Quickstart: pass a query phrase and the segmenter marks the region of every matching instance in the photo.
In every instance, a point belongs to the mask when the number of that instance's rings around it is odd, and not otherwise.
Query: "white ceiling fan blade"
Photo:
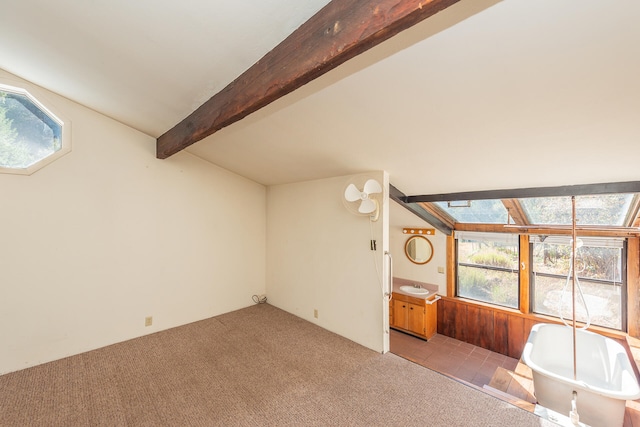
[[[356,201],[361,199],[361,193],[354,184],[351,184],[346,188],[344,196],[347,201],[351,202]]]
[[[368,194],[381,193],[382,193],[382,189],[380,185],[377,180],[372,179],[368,179],[370,180],[367,180],[364,186],[364,192]]]
[[[371,199],[366,199],[362,201],[358,210],[360,213],[367,214],[371,213],[375,211],[377,207],[375,202]]]

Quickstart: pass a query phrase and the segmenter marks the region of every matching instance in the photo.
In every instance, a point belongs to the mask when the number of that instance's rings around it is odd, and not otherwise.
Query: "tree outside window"
[[[22,171],[31,169],[39,163],[59,152],[63,148],[62,135],[62,122],[26,92],[18,89],[15,91],[0,85],[0,168],[2,172]]]

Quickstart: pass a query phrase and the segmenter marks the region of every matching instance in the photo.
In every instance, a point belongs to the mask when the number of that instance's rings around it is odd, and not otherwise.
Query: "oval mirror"
[[[426,237],[417,235],[416,236],[412,236],[406,241],[405,248],[405,253],[409,260],[417,264],[426,264],[433,258],[433,247],[431,242]]]

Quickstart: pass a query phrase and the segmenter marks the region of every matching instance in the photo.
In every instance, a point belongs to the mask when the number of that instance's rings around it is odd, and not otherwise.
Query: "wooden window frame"
[[[464,305],[465,307],[474,306],[491,311],[495,315],[502,316],[506,315],[512,318],[521,318],[525,324],[524,339],[528,334],[528,329],[536,323],[545,322],[556,323],[561,322],[557,318],[536,313],[532,313],[530,308],[531,292],[529,277],[530,266],[529,251],[529,234],[520,234],[520,283],[520,300],[518,309],[512,309],[456,296],[456,266],[457,258],[454,232],[447,236],[446,244],[447,258],[447,293],[443,306],[447,306],[447,303],[456,303]],[[627,235],[627,256],[626,260],[627,282],[627,294],[625,300],[627,311],[627,331],[622,331],[591,325],[590,329],[611,337],[619,339],[629,336],[640,339],[640,237]],[[485,227],[474,226],[474,230],[464,227],[468,231],[490,231]],[[520,345],[516,345],[513,354],[521,350]],[[498,231],[490,225],[491,231]]]

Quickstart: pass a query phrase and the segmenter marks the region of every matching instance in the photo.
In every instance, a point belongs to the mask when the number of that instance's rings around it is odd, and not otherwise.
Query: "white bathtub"
[[[633,369],[624,347],[614,340],[588,331],[576,330],[577,354],[577,381],[573,381],[573,329],[564,325],[538,324],[532,328],[522,356],[524,363],[532,369],[535,394],[540,405],[567,416],[569,415],[574,389],[577,393],[577,411],[580,417],[580,422],[596,427],[622,426],[624,418],[626,400],[634,400],[640,398],[640,389]]]

